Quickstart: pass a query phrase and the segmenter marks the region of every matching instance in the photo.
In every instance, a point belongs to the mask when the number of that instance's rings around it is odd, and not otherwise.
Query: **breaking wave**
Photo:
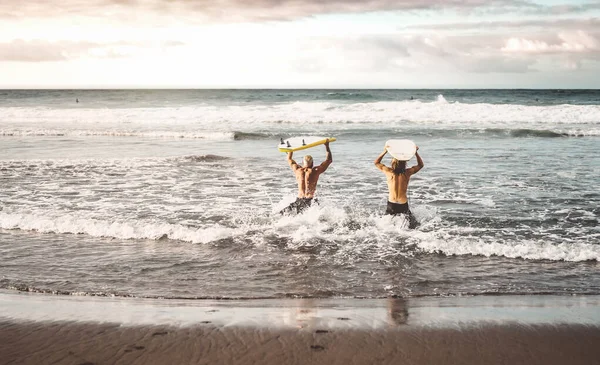
[[[135,131],[113,130],[96,130],[20,129],[0,129],[0,136],[7,137],[105,137],[163,139],[195,139],[219,141],[265,140],[291,136],[290,132],[285,130],[268,132],[242,132],[238,131],[226,132],[191,131]],[[434,137],[462,138],[471,136],[478,137],[485,135],[492,137],[504,137],[521,138],[525,137],[542,138],[581,137],[595,137],[600,136],[600,129],[565,129],[559,128],[555,129],[501,128],[451,128],[447,129],[441,128],[423,128],[411,130],[403,128],[386,128],[381,125],[379,129],[366,129],[362,128],[332,131],[338,136],[353,136],[369,134],[376,134],[386,135],[392,133],[403,133],[408,131],[413,136],[420,135]]]
[[[251,133],[235,131],[229,132],[221,132],[217,131],[213,132],[201,131],[146,131],[124,130],[83,130],[79,129],[75,130],[69,129],[31,129],[18,128],[14,129],[0,129],[0,136],[9,137],[25,137],[38,136],[61,137],[65,136],[70,137],[102,136],[115,137],[165,138],[169,138],[219,140],[246,140],[251,139],[255,140],[272,138],[274,135],[267,133]]]
[[[45,233],[70,234],[85,234],[96,237],[113,238],[128,240],[133,239],[147,239],[151,240],[170,239],[194,243],[207,243],[244,233],[241,229],[228,228],[217,224],[204,228],[194,228],[181,225],[158,222],[130,221],[112,221],[77,217],[72,214],[67,214],[57,217],[34,214],[12,214],[0,212],[0,229],[15,229]]]
[[[195,130],[239,130],[240,125],[244,125],[244,131],[269,130],[280,124],[298,126],[335,124],[340,125],[355,124],[362,125],[381,124],[404,125],[414,123],[421,127],[429,125],[448,128],[514,128],[545,129],[541,126],[577,125],[585,130],[587,125],[600,125],[600,105],[525,105],[447,102],[441,94],[436,102],[414,101],[381,101],[346,103],[326,101],[300,102],[260,105],[246,105],[204,106],[169,108],[103,109],[80,109],[16,108],[0,108],[0,119],[14,128],[4,130],[3,134],[17,133],[60,133],[64,130],[70,130],[74,133],[143,133],[144,129],[133,128],[139,126],[149,127],[152,131],[157,126],[169,127],[168,131],[162,132],[164,136],[178,137],[178,133],[170,130],[186,130],[193,134]],[[106,125],[106,130],[93,131],[83,125]],[[49,126],[46,132],[39,125]]]
[[[411,256],[422,253],[452,255],[500,256],[533,260],[572,261],[600,261],[600,245],[580,242],[558,243],[542,238],[519,238],[499,237],[487,239],[468,227],[460,228],[435,228],[435,213],[421,209],[416,211],[423,228],[416,230],[408,230],[406,220],[402,217],[382,216],[364,212],[348,212],[338,208],[321,206],[311,208],[310,213],[292,217],[275,215],[271,217],[253,217],[243,212],[231,222],[205,224],[201,227],[138,219],[120,221],[80,217],[72,213],[57,216],[53,214],[19,213],[0,212],[0,229],[30,231],[42,233],[69,234],[84,234],[95,237],[129,240],[161,240],[165,239],[202,244],[226,241],[233,245],[250,240],[254,242],[271,242],[278,245],[284,244],[290,250],[304,250],[308,247],[330,250],[334,244],[339,252],[330,259],[346,261],[357,255],[369,255],[373,258],[394,255]]]

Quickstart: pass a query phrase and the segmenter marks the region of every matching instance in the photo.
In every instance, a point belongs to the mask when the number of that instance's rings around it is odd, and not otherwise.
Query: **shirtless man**
[[[292,158],[294,152],[289,152],[287,159],[288,163],[294,172],[298,185],[298,196],[295,202],[294,202],[280,212],[282,214],[288,214],[293,212],[298,213],[311,206],[316,190],[318,180],[320,175],[327,170],[327,169],[332,162],[332,154],[329,147],[329,140],[324,144],[327,152],[326,156],[326,160],[316,167],[313,167],[313,158],[309,155],[304,156],[303,167],[300,167]]]
[[[409,181],[411,176],[419,171],[424,165],[423,161],[419,155],[417,146],[416,156],[418,165],[406,169],[406,161],[400,161],[394,158],[392,159],[391,168],[381,163],[382,159],[387,152],[387,148],[382,152],[374,162],[376,167],[386,175],[389,192],[387,207],[385,214],[393,215],[406,214],[409,220],[409,228],[416,228],[419,223],[412,214],[408,205],[407,192]]]

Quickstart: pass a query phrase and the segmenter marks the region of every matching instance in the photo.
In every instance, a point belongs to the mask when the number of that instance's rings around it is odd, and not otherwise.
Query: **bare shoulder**
[[[392,172],[393,170],[389,167],[388,167],[381,163],[377,163],[379,164],[375,164],[376,167],[383,172],[387,174]]]
[[[410,168],[406,169],[406,172],[410,175],[416,174],[416,173],[420,171],[422,167],[417,165]]]
[[[326,160],[323,162],[318,166],[316,166],[313,170],[318,173],[320,174],[326,171],[331,164],[333,162],[330,160]]]
[[[297,163],[296,161],[292,160],[289,163],[289,164],[293,171],[296,171],[301,168]]]

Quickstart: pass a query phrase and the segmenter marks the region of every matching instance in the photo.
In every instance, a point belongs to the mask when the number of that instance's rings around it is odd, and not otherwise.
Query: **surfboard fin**
[[[280,138],[280,144],[284,145],[285,144],[282,138]]]
[[[291,146],[288,140],[287,142],[287,147],[291,147]]]
[[[304,139],[302,139],[302,145],[305,146],[306,144]]]

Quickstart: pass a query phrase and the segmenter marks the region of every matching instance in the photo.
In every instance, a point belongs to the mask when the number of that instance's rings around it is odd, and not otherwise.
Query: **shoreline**
[[[67,297],[0,291],[0,358],[2,363],[31,364],[171,364],[175,363],[274,364],[396,364],[591,364],[600,356],[600,296],[586,297],[525,296],[393,299],[302,299],[222,301],[214,300],[184,301],[124,298]]]
[[[39,293],[14,292],[9,290],[0,290],[0,320],[19,321],[49,321],[113,323],[124,325],[164,325],[189,326],[207,321],[225,326],[248,326],[282,328],[308,325],[315,326],[376,329],[399,325],[416,326],[453,327],[471,323],[491,322],[496,323],[512,322],[529,325],[562,324],[600,325],[600,295],[581,296],[519,295],[451,297],[433,297],[366,299],[343,298],[267,299],[201,299],[197,300],[177,299],[159,299],[119,297],[68,296]],[[340,322],[339,318],[353,317]]]

